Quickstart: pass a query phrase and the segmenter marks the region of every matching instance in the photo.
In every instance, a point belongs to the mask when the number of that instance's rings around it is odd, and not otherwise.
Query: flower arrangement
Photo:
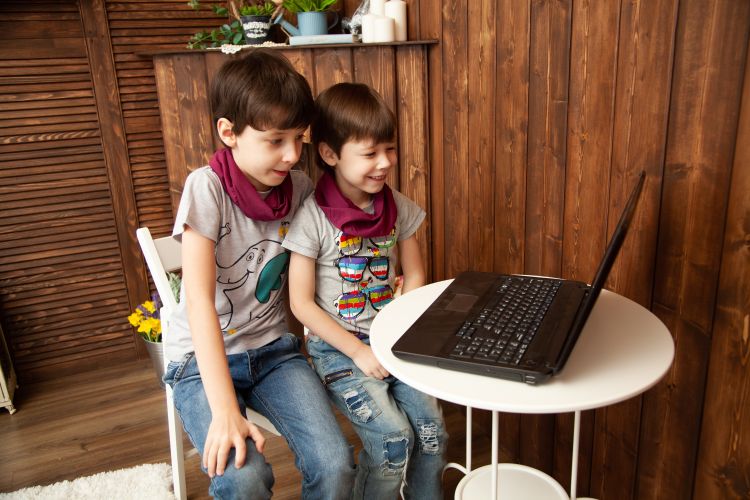
[[[162,332],[160,315],[160,311],[162,304],[158,294],[154,292],[150,301],[146,301],[137,307],[133,313],[128,316],[128,321],[132,326],[137,328],[137,332],[144,340],[157,343],[162,341]],[[178,302],[180,297],[181,279],[179,274],[168,272],[167,276],[172,293]]]
[[[137,328],[137,333],[145,340],[151,342],[161,342],[161,322],[159,312],[161,305],[158,295],[154,294],[151,301],[146,301],[137,307],[133,313],[128,316],[128,321],[132,326]]]

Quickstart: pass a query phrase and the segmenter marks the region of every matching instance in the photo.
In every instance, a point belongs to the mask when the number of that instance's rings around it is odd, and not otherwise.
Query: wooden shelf
[[[243,45],[239,53],[245,50],[251,50],[257,48],[268,48],[276,50],[318,49],[341,48],[353,48],[394,47],[436,45],[440,42],[436,39],[430,39],[426,40],[418,40],[398,42],[376,43],[365,43],[323,44],[299,45],[274,45],[270,46],[254,45]],[[136,55],[146,57],[181,54],[189,54],[222,53],[220,48],[212,48],[208,49],[184,49],[164,50],[146,51],[140,52]]]

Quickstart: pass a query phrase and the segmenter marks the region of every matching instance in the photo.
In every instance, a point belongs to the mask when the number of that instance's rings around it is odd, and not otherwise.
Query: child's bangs
[[[248,118],[248,124],[253,128],[257,130],[268,130],[272,129],[283,130],[303,129],[309,126],[312,109],[299,104],[287,105],[276,104],[272,105],[257,106],[258,109],[249,110],[245,114]]]
[[[350,127],[350,138],[359,141],[370,139],[376,143],[386,143],[394,140],[396,136],[395,120],[391,111],[386,106],[369,106],[357,113],[352,113],[347,117],[351,120]]]

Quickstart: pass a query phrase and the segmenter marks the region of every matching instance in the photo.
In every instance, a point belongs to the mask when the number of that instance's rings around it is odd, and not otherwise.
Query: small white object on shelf
[[[372,43],[374,35],[374,24],[375,20],[378,16],[372,13],[368,13],[362,16],[362,24],[361,31],[362,37],[361,41],[364,43]]]
[[[394,20],[395,28],[395,41],[407,41],[407,19],[406,2],[403,0],[388,0],[384,5],[384,10],[385,16],[392,18]]]
[[[370,0],[370,13],[380,16],[385,16],[385,7],[386,0]]]
[[[350,34],[327,34],[325,35],[309,35],[293,36],[289,37],[289,44],[294,46],[299,45],[330,44],[337,44],[354,43],[354,35]]]
[[[395,42],[395,24],[392,18],[384,16],[377,16],[374,21],[374,32],[372,41],[376,43]]]

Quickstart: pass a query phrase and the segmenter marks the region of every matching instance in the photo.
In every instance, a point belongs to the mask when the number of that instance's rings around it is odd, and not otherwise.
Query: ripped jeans
[[[307,347],[317,373],[325,385],[330,398],[343,414],[348,417],[362,442],[363,448],[359,455],[356,479],[352,498],[369,500],[396,499],[403,480],[405,498],[431,500],[443,498],[442,477],[448,436],[446,432],[441,409],[436,399],[411,387],[392,376],[382,380],[365,376],[351,359],[316,336],[308,337]],[[369,345],[369,339],[362,340]]]

